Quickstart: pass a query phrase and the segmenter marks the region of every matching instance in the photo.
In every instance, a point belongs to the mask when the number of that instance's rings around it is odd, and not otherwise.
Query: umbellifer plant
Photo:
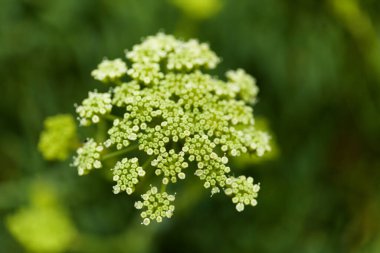
[[[88,95],[76,109],[80,125],[86,127],[96,125],[100,133],[90,137],[77,149],[72,163],[78,170],[79,175],[85,175],[96,169],[107,167],[113,175],[113,193],[118,194],[124,192],[131,195],[142,180],[146,188],[139,201],[135,202],[135,207],[141,211],[142,223],[147,225],[154,220],[158,222],[173,215],[175,195],[171,190],[171,185],[185,179],[189,173],[195,174],[203,183],[204,188],[209,189],[212,195],[222,191],[231,198],[239,212],[249,205],[255,206],[257,194],[260,188],[259,184],[255,184],[252,177],[240,176],[234,177],[229,164],[229,158],[248,153],[260,156],[270,150],[268,134],[255,129],[252,105],[254,105],[258,91],[254,78],[241,69],[226,72],[226,80],[222,80],[206,72],[216,67],[220,60],[207,44],[193,40],[185,41],[179,40],[170,35],[160,33],[145,39],[125,54],[129,64],[120,59],[109,60],[105,58],[91,74],[94,78],[110,88],[104,92],[90,91]],[[47,144],[39,146],[43,154],[47,153],[50,160],[56,152],[58,158],[67,153],[64,149],[55,148],[53,155]],[[58,138],[53,126],[44,131],[42,141],[49,144],[49,135]],[[66,141],[56,142],[62,143],[67,147],[71,147]],[[66,118],[60,115],[55,121]]]

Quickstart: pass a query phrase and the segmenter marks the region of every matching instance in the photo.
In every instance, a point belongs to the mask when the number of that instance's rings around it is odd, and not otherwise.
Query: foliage
[[[64,252],[71,245],[76,233],[73,223],[68,216],[66,211],[57,202],[56,197],[52,193],[53,191],[50,186],[44,184],[40,182],[33,185],[31,197],[31,203],[29,206],[22,208],[15,213],[9,216],[6,221],[10,231],[24,246],[28,250],[32,252],[46,252],[53,253]]]

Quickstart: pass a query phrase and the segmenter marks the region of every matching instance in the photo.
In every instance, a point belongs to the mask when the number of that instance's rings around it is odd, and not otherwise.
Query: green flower
[[[40,136],[38,147],[43,156],[47,160],[63,160],[67,159],[70,153],[73,149],[77,141],[76,138],[76,127],[74,118],[70,115],[62,114],[46,118],[44,124],[44,129]]]

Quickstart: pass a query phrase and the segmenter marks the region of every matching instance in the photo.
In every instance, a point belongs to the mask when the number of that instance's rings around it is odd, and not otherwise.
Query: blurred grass
[[[380,2],[375,0],[266,0],[221,0],[221,9],[208,17],[201,20],[168,1],[146,0],[82,0],[1,0],[0,6],[0,85],[2,92],[0,103],[0,214],[3,220],[29,204],[29,187],[37,180],[48,181],[56,190],[58,199],[67,210],[79,233],[77,240],[66,252],[318,252],[380,252],[380,55],[379,50],[380,17]],[[97,86],[88,74],[103,57],[122,57],[124,49],[129,48],[143,37],[162,30],[186,37],[193,36],[210,43],[211,47],[223,58],[219,74],[228,69],[242,67],[257,78],[260,89],[259,102],[254,110],[257,116],[265,117],[271,128],[280,151],[277,158],[257,164],[247,164],[241,172],[255,177],[262,185],[257,207],[238,214],[228,200],[222,196],[215,196],[210,200],[197,184],[184,186],[186,199],[179,207],[174,218],[161,226],[146,228],[139,225],[132,198],[112,195],[110,183],[99,172],[90,177],[78,177],[68,162],[61,164],[45,162],[37,151],[37,141],[44,117],[59,113],[74,113],[73,104],[81,100],[89,90]],[[23,252],[23,248],[2,222],[0,226],[0,252]]]

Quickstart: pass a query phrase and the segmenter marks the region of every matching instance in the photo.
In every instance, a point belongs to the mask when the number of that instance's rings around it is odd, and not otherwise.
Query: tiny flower
[[[127,67],[125,63],[121,59],[117,59],[113,60],[104,59],[98,66],[98,68],[92,71],[91,74],[95,79],[105,83],[108,82],[116,80],[120,78],[125,75],[127,71]]]

